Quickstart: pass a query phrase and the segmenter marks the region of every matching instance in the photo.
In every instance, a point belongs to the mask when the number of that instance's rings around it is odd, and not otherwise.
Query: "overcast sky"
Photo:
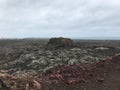
[[[120,0],[0,0],[0,38],[15,38],[36,37],[61,37],[59,36],[75,38],[91,37],[95,37],[100,38],[98,37],[104,38],[102,37],[113,38],[119,38],[120,40]]]

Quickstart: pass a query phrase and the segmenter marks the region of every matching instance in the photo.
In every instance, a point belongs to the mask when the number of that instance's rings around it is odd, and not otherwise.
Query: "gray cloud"
[[[120,30],[120,5],[120,1],[118,0],[51,0],[4,0],[0,0],[0,32],[1,37],[46,37],[57,36],[76,37],[92,37],[96,36],[101,37],[107,36],[110,37],[114,36],[119,36]]]

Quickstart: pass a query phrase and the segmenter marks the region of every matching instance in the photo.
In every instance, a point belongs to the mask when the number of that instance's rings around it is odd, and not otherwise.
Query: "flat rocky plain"
[[[50,39],[1,39],[0,42],[0,90],[120,90],[120,76],[119,78],[120,72],[120,41],[118,40],[79,40],[77,39],[73,40],[75,45],[71,47],[66,46],[64,47],[59,47],[61,48],[56,47],[48,48],[51,47],[47,45]]]

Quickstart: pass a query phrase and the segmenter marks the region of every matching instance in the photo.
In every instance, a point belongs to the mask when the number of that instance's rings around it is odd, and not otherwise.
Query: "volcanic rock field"
[[[120,76],[119,78],[120,72],[120,53],[120,41],[116,41],[98,40],[73,40],[66,38],[59,37],[61,38],[43,39],[16,39],[12,40],[10,39],[0,40],[0,85],[1,89],[0,90],[50,90],[120,90],[119,84],[120,82]],[[32,78],[31,81],[25,79],[28,78]],[[22,84],[21,86],[21,82],[27,82]],[[29,81],[33,83],[30,85]],[[12,83],[13,85],[10,84]]]

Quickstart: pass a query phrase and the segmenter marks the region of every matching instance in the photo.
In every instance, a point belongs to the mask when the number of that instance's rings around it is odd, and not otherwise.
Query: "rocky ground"
[[[49,46],[47,46],[48,40],[30,39],[24,39],[22,40],[0,40],[0,65],[1,75],[2,75],[6,75],[8,79],[12,79],[8,77],[13,77],[18,80],[19,83],[22,77],[23,79],[24,77],[23,81],[30,82],[25,78],[33,78],[31,82],[32,82],[33,86],[33,89],[29,89],[32,90],[114,90],[112,89],[88,89],[93,87],[89,87],[90,83],[88,85],[89,88],[84,88],[84,85],[81,86],[83,87],[75,86],[71,87],[71,89],[70,89],[69,85],[67,84],[64,84],[65,78],[60,78],[63,74],[61,76],[57,77],[55,77],[54,75],[56,74],[56,69],[63,73],[65,72],[61,71],[61,67],[64,68],[68,66],[69,68],[64,70],[68,70],[66,72],[72,69],[73,67],[76,71],[76,65],[79,65],[77,71],[80,70],[84,71],[85,70],[81,69],[81,65],[85,65],[85,66],[89,64],[90,65],[104,61],[109,58],[111,58],[116,55],[120,53],[120,41],[86,41],[80,40],[82,41],[76,40],[74,40],[74,42],[75,46],[71,47],[66,47],[66,46],[62,48],[58,48],[58,46],[54,48],[55,47],[49,48],[45,48]],[[52,76],[52,80],[53,80],[55,85],[59,82],[57,79],[60,79],[60,81],[62,84],[57,85],[57,87],[53,87],[51,88],[50,84],[52,81],[50,79],[49,75],[53,75],[54,78],[54,80]],[[23,84],[24,89],[9,89],[12,90],[28,90],[26,84]],[[79,81],[86,82],[87,82],[86,78],[88,78],[86,75],[85,79],[83,76],[82,79],[84,79]],[[47,88],[43,88],[41,89],[41,83],[43,87],[45,87],[45,85],[48,85],[49,87],[49,89]],[[79,77],[75,76],[78,78],[74,78],[72,79],[76,80],[75,82],[80,79],[82,77]],[[102,81],[103,77],[99,76],[98,79],[100,78],[100,82]],[[58,87],[62,87],[60,86],[65,85],[65,87],[64,88],[60,88],[58,89]],[[71,73],[71,72],[66,75],[68,75],[67,79]],[[3,80],[7,78],[3,78],[3,76],[1,76]],[[80,76],[82,74],[76,74]],[[74,87],[78,87],[78,89],[76,88],[72,88]],[[44,76],[47,74],[47,75],[45,78]],[[40,78],[38,79],[36,81],[36,78]],[[69,78],[67,81],[68,84]],[[115,90],[120,90],[118,89],[114,89]],[[15,88],[17,87],[13,87],[11,88]],[[109,66],[112,65],[111,63]],[[112,76],[109,77],[113,78]],[[71,42],[70,45],[72,45]],[[31,77],[28,76],[31,75]],[[94,77],[97,78],[97,76]],[[64,44],[63,42],[63,44],[62,47]],[[8,76],[11,75],[13,76]],[[68,87],[66,86],[67,85],[68,85]],[[40,89],[35,89],[38,88]]]
[[[54,85],[54,87],[50,87],[51,89],[52,90],[120,90],[120,76],[119,78],[120,72],[120,55],[117,55],[113,57],[96,63],[90,64],[82,64],[70,65],[62,67],[57,68],[51,72],[50,71],[49,78],[52,82],[52,85]]]

